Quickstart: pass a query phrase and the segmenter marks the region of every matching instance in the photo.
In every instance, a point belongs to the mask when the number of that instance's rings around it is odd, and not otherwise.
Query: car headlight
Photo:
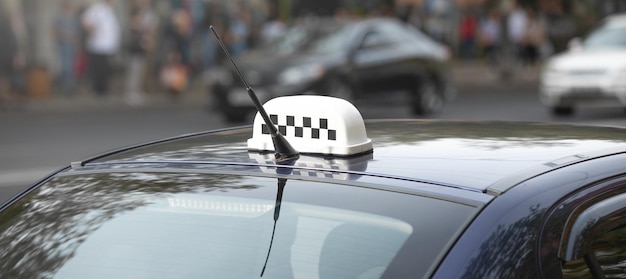
[[[285,70],[278,76],[278,80],[280,84],[286,85],[290,85],[299,84],[311,81],[318,79],[323,76],[324,72],[324,68],[318,64],[307,64],[303,65],[295,66],[289,68]]]

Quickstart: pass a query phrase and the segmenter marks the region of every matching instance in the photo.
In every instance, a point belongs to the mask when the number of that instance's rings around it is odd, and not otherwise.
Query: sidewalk
[[[534,86],[538,84],[541,67],[539,64],[534,66],[522,67],[514,67],[508,79],[502,79],[494,70],[489,68],[485,62],[481,60],[472,60],[468,61],[454,61],[452,70],[455,81],[460,84],[465,85],[483,85],[512,84],[519,85]]]
[[[0,108],[0,112],[20,110],[25,111],[80,111],[100,109],[108,110],[177,107],[184,108],[208,106],[210,95],[206,86],[202,85],[200,79],[179,96],[174,98],[162,90],[158,89],[153,92],[146,93],[144,97],[145,102],[142,105],[134,106],[127,104],[125,93],[122,86],[117,85],[115,80],[110,94],[104,97],[98,97],[91,91],[88,84],[81,84],[74,95],[68,96],[57,90],[52,90],[47,96],[39,97],[28,97],[25,101],[19,102],[14,100],[6,107]]]
[[[538,86],[541,66],[539,64],[534,66],[513,68],[507,80],[499,76],[497,72],[489,68],[483,60],[471,60],[469,61],[457,61],[453,62],[453,79],[458,87],[465,86],[483,86],[487,88],[496,88],[510,86],[519,86],[531,88],[535,88]]]
[[[56,93],[49,97],[44,99],[32,99],[27,101],[23,108],[27,110],[82,110],[105,109],[121,109],[126,108],[130,109],[143,108],[158,108],[171,106],[184,107],[196,107],[208,104],[208,93],[197,90],[189,90],[176,98],[169,96],[163,92],[154,92],[145,95],[145,102],[141,105],[137,106],[130,105],[126,103],[123,91],[112,92],[110,95],[103,98],[96,96],[90,92],[86,91],[80,92],[71,97],[63,96],[59,96]]]

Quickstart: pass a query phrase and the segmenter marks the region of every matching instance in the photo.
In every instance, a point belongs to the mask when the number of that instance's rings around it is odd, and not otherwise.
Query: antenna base
[[[278,163],[284,163],[299,159],[299,154],[289,143],[282,134],[278,133],[272,136],[272,141],[274,146],[274,150],[277,151],[275,155],[275,161]]]

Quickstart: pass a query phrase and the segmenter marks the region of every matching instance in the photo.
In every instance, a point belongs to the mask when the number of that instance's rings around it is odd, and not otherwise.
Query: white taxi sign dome
[[[296,150],[301,153],[325,154],[341,156],[348,156],[372,151],[372,141],[367,138],[364,122],[360,113],[352,104],[345,100],[333,97],[306,95],[279,97],[271,100],[264,104],[264,108],[279,131]],[[261,115],[257,113],[254,120],[252,138],[248,139],[248,149],[256,151],[274,151],[274,147],[269,130]]]

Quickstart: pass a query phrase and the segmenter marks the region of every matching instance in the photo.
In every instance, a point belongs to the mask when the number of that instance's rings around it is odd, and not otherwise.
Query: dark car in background
[[[263,105],[283,136],[301,154],[286,161],[277,161],[266,122],[257,114],[253,126],[198,133],[122,149],[71,164],[19,194],[0,208],[0,278],[442,278],[622,278],[626,271],[626,129],[555,124],[421,120],[362,120],[359,111],[347,101],[333,97],[301,95],[276,98]]]
[[[278,96],[305,94],[329,95],[353,101],[361,97],[388,98],[389,94],[405,94],[411,109],[415,114],[424,115],[436,113],[444,107],[446,101],[453,97],[455,90],[451,83],[448,48],[435,41],[416,29],[394,19],[378,18],[356,20],[338,21],[334,19],[316,19],[295,25],[276,41],[249,52],[236,58],[240,69],[250,86],[254,87],[262,102]],[[247,94],[234,69],[228,64],[215,74],[216,77],[212,90],[216,106],[229,121],[242,121],[254,111]]]

